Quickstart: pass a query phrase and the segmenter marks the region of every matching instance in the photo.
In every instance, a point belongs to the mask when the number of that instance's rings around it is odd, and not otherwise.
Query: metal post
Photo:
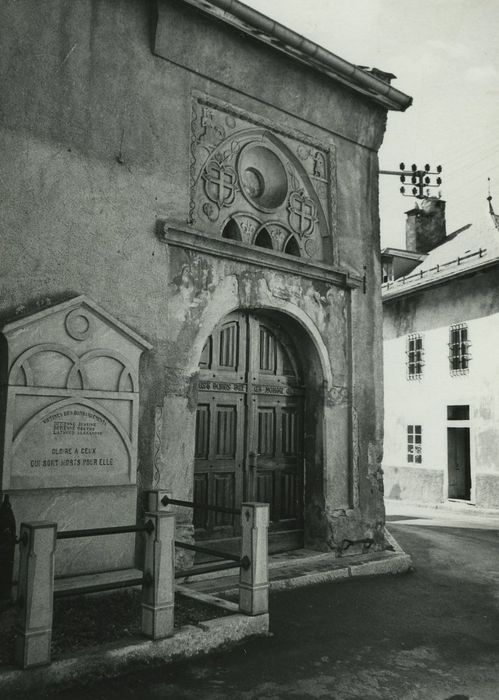
[[[53,609],[54,575],[54,567],[57,527],[57,523],[43,522],[21,523],[20,538],[20,557],[18,595],[18,601],[20,608],[17,626],[15,654],[16,662],[24,668],[50,664]]]
[[[159,511],[152,513],[146,513],[145,518],[154,522],[154,531],[146,535],[146,544],[144,574],[144,578],[142,590],[142,633],[153,639],[159,639],[173,635],[174,629],[174,596],[175,550],[174,546],[175,532],[175,514],[164,511]]]
[[[242,542],[241,559],[248,557],[251,565],[245,570],[242,566],[240,571],[239,596],[240,594],[239,607],[240,611],[250,616],[268,613],[268,539],[269,505],[257,503],[243,503],[241,515],[242,521]]]

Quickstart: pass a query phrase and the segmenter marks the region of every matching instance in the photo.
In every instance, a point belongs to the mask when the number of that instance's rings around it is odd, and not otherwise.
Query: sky
[[[480,227],[488,224],[488,180],[490,176],[493,201],[499,213],[499,0],[243,0],[247,4],[354,64],[380,68],[397,76],[391,85],[415,98],[414,103],[405,113],[389,112],[387,130],[380,152],[380,170],[398,170],[399,164],[442,165],[441,197],[446,200],[448,234],[469,222]],[[400,195],[400,183],[397,177],[380,175],[381,245],[405,248],[405,211],[413,207],[415,199]]]

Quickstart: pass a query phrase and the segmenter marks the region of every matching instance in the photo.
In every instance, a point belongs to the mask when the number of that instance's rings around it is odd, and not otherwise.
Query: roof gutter
[[[394,88],[388,83],[359,67],[337,56],[317,44],[237,0],[183,0],[209,13],[211,5],[229,14],[247,26],[238,28],[267,43],[308,63],[313,63],[316,68],[383,104],[386,108],[403,112],[412,104],[413,98]]]

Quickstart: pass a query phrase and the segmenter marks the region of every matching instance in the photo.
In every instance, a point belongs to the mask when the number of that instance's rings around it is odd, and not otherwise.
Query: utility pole
[[[391,175],[398,176],[403,184],[406,182],[406,178],[410,178],[410,183],[413,185],[411,193],[407,194],[404,184],[400,189],[401,195],[409,197],[414,197],[418,199],[422,199],[429,195],[429,189],[438,187],[443,183],[440,175],[443,167],[439,164],[436,168],[436,172],[432,172],[429,164],[424,165],[424,170],[420,170],[416,164],[412,164],[410,170],[406,170],[406,165],[402,162],[399,167],[399,171],[380,170],[379,173],[385,175]],[[438,176],[433,184],[431,180],[431,176]]]

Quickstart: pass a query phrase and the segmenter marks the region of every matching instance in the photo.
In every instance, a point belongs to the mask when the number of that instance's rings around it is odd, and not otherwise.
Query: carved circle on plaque
[[[80,309],[74,309],[68,313],[65,319],[65,327],[68,334],[76,340],[85,340],[90,335],[91,329],[91,321],[89,316]]]
[[[277,153],[266,146],[250,143],[243,148],[239,156],[238,163],[239,178],[242,185],[242,191],[247,200],[258,209],[265,211],[272,211],[280,207],[286,200],[288,192],[288,179],[285,167]]]

